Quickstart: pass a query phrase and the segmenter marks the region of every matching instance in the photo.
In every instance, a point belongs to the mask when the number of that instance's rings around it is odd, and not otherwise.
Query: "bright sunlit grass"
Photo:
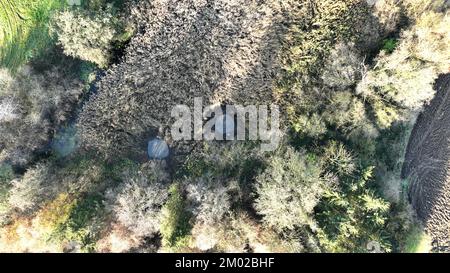
[[[422,228],[418,227],[415,227],[411,232],[407,238],[406,244],[405,247],[404,252],[409,253],[429,253],[431,250],[431,246],[432,242],[430,237],[424,232]]]
[[[46,47],[51,40],[48,33],[48,22],[53,11],[66,5],[66,0],[0,0],[0,66],[9,68],[14,71],[22,64],[39,53],[42,49]]]

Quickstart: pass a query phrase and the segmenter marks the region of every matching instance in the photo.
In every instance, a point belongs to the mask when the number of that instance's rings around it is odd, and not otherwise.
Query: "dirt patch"
[[[436,240],[442,242],[447,242],[450,238],[450,73],[439,78],[436,83],[437,95],[431,103],[419,117],[417,121],[409,142],[402,172],[402,176],[409,179],[410,183],[409,194],[410,200],[418,215],[425,225],[427,232]]]

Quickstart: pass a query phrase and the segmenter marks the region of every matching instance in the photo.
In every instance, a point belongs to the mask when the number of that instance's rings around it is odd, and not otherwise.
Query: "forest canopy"
[[[408,197],[409,179],[400,175],[410,135],[417,118],[437,95],[436,79],[450,72],[450,2],[443,0],[195,0],[180,1],[158,0],[81,0],[78,6],[71,1],[0,0],[0,252],[372,252],[374,244],[380,252],[407,252],[432,251],[433,232],[417,217]],[[280,114],[280,144],[272,151],[261,151],[259,140],[206,140],[176,141],[171,133],[173,107],[181,104],[193,109],[195,98],[202,98],[205,105],[278,105]],[[148,155],[150,141],[155,139],[170,151],[167,157],[155,159]]]

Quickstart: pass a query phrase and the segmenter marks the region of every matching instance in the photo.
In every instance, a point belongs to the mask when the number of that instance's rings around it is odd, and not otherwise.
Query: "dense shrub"
[[[321,77],[325,86],[331,87],[336,90],[345,90],[354,85],[357,81],[361,79],[365,69],[364,60],[356,49],[353,43],[348,44],[342,43],[338,43],[333,49],[326,60]]]
[[[436,12],[442,12],[448,9],[449,5],[448,1],[444,0],[402,0],[401,4],[402,3],[406,10],[407,16],[413,20],[414,20],[418,18],[424,13],[431,12],[429,11]]]
[[[325,148],[322,159],[324,161],[323,164],[328,170],[339,176],[352,175],[356,169],[356,166],[354,156],[345,148],[343,144],[335,142],[336,141],[331,141]]]
[[[286,71],[282,76],[276,91],[279,101],[286,109],[288,121],[294,130],[304,136],[308,136],[317,140],[317,136],[324,136],[329,130],[326,126],[325,120],[321,113],[325,107],[332,110],[327,104],[331,97],[330,92],[343,91],[350,91],[362,77],[366,69],[364,54],[371,52],[376,48],[381,38],[379,25],[375,17],[371,15],[366,1],[352,0],[343,0],[341,1],[316,1],[312,10],[306,10],[306,19],[303,26],[297,26],[292,32],[285,52],[290,53],[282,56]]]
[[[178,174],[181,177],[186,176],[191,178],[200,177],[208,173],[214,176],[231,177],[238,178],[244,170],[245,159],[254,161],[255,163],[260,160],[261,160],[262,156],[257,143],[237,141],[239,142],[228,142],[224,143],[220,142],[205,142],[200,146],[189,154],[186,159]]]
[[[41,225],[46,228],[50,229],[52,231],[58,227],[66,222],[69,218],[72,210],[76,202],[76,201],[67,194],[60,194],[57,198],[46,204],[42,210],[40,210],[37,216]]]
[[[309,115],[304,115],[302,114],[298,115],[292,123],[292,126],[295,132],[301,135],[310,137],[314,139],[318,139],[322,136],[327,133],[327,127],[323,117],[322,117],[316,113]]]
[[[11,182],[12,186],[9,192],[9,196],[8,201],[10,208],[16,208],[24,212],[28,212],[37,208],[50,197],[54,194],[54,188],[50,187],[52,182],[50,178],[51,174],[51,166],[48,164],[40,164],[27,171],[22,178],[15,179]]]
[[[11,187],[11,183],[10,183],[14,178],[15,176],[13,170],[10,165],[6,164],[0,164],[0,227],[6,219],[8,210],[9,209],[8,202],[8,193]]]
[[[303,153],[296,152],[292,148],[288,148],[282,155],[276,155],[269,160],[267,169],[262,174],[257,177],[256,189],[257,197],[255,201],[255,207],[258,213],[262,215],[263,219],[266,224],[279,230],[288,229],[308,224],[312,219],[313,209],[317,204],[326,187],[325,183],[321,177],[322,170],[319,164],[312,158]]]
[[[347,138],[353,140],[363,137],[370,139],[375,139],[378,135],[378,131],[369,118],[363,101],[348,91],[344,91],[340,92],[333,92],[329,98],[329,102],[326,106],[322,114],[322,118],[327,121],[328,124],[337,129]]]
[[[386,240],[387,234],[385,231],[390,204],[381,198],[371,189],[369,184],[372,178],[373,168],[369,168],[359,173],[357,178],[343,179],[340,184],[340,191],[325,190],[324,199],[318,207],[318,211],[317,217],[319,225],[318,236],[321,246],[325,251],[334,252],[366,252],[370,250],[371,244],[379,244],[381,251],[391,251],[391,247],[390,242]]]
[[[65,251],[76,252],[91,252],[95,251],[95,244],[99,237],[100,233],[103,229],[105,220],[108,215],[104,208],[103,199],[104,199],[102,195],[94,193],[81,197],[73,202],[73,204],[70,208],[67,218],[61,220],[50,235],[51,239],[59,241],[65,246]],[[60,206],[63,207],[67,206],[67,204]]]
[[[8,195],[9,210],[17,209],[20,213],[29,214],[37,210],[50,201],[55,199],[60,193],[69,193],[77,196],[91,191],[98,190],[101,184],[106,179],[104,175],[104,164],[85,157],[78,158],[74,157],[70,161],[65,164],[51,161],[41,162],[37,165],[28,169],[22,177],[18,177],[11,181],[11,186]]]
[[[379,22],[381,26],[383,31],[383,35],[385,36],[397,31],[403,15],[402,7],[400,4],[401,0],[377,0],[374,9],[374,14]]]
[[[63,250],[62,246],[58,243],[48,241],[48,229],[41,227],[38,221],[28,218],[14,218],[9,225],[3,227],[0,231],[1,234],[0,239],[0,249],[4,252],[30,252],[34,253],[43,252],[62,252]]]
[[[103,68],[107,66],[111,57],[111,51],[113,47],[112,43],[118,34],[118,24],[117,17],[113,16],[110,10],[105,10],[99,9],[94,13],[76,9],[74,10],[67,10],[57,13],[52,20],[52,27],[51,32],[57,36],[58,43],[63,47],[65,54],[87,61],[94,63]]]
[[[20,217],[14,216],[8,224],[1,230],[0,243],[0,248],[2,251],[21,252],[62,252],[64,249],[64,245],[61,241],[57,240],[52,236],[55,230],[69,219],[72,210],[75,204],[75,200],[67,194],[59,194],[56,198],[45,203],[39,211],[33,217]]]
[[[190,221],[192,215],[187,209],[186,199],[182,192],[180,184],[173,184],[169,190],[169,198],[163,208],[162,213],[162,219],[160,231],[162,238],[163,247],[176,249],[178,247],[182,247],[190,241],[189,234],[192,228]]]
[[[213,225],[221,221],[226,214],[230,213],[231,205],[231,198],[228,192],[227,185],[224,185],[220,178],[214,177],[209,174],[207,174],[199,178],[198,178],[193,181],[189,180],[186,181],[187,186],[187,197],[189,201],[193,202],[193,214],[196,218],[196,221],[209,225]]]
[[[450,18],[447,14],[427,11],[417,18],[416,23],[410,28],[402,32],[401,37],[396,48],[391,54],[387,55],[382,52],[377,58],[375,67],[366,74],[358,85],[356,91],[372,103],[378,125],[382,128],[389,128],[393,122],[410,117],[411,112],[417,112],[432,99],[435,93],[433,86],[435,81],[440,73],[444,73],[448,71],[450,47],[450,37],[447,30]]]
[[[76,252],[93,251],[95,242],[102,227],[99,222],[105,221],[101,195],[89,195],[82,198],[77,198],[66,193],[60,193],[52,200],[46,202],[33,218],[14,218],[10,224],[4,228],[0,243],[0,247],[4,250],[8,250],[16,252],[25,252],[29,251],[36,252]]]
[[[233,213],[228,217],[224,218],[221,222],[214,225],[207,225],[197,222],[192,230],[192,247],[204,251],[214,251],[230,253],[252,252],[259,253],[277,252],[278,253],[289,252],[298,253],[303,251],[304,247],[297,236],[291,236],[291,234],[287,234],[282,237],[273,230],[269,228],[264,227],[247,214],[242,212],[237,214]]]
[[[135,171],[131,170],[124,174],[123,183],[116,198],[117,202],[113,208],[119,222],[130,230],[138,237],[149,236],[159,231],[162,217],[161,210],[168,197],[168,188],[163,184],[167,182],[167,175],[161,165],[155,163],[148,166],[144,166],[143,169]]]
[[[56,127],[66,121],[72,112],[83,90],[81,83],[77,80],[72,78],[67,74],[67,70],[63,68],[54,68],[50,70],[42,71],[38,73],[29,67],[24,67],[13,76],[9,74],[6,70],[1,70],[0,75],[0,80],[2,88],[0,90],[0,105],[5,107],[0,110],[1,115],[0,120],[0,161],[5,160],[9,160],[16,165],[25,165],[32,157],[32,153],[38,151],[47,143],[53,134]]]
[[[356,42],[359,46],[362,40],[370,40],[378,35],[378,31],[371,31],[371,33],[365,33],[367,28],[371,28],[373,23],[369,19],[369,10],[365,1],[353,0],[327,1],[317,1],[315,4],[315,9],[311,11],[305,10],[304,12],[311,17],[304,16],[310,20],[308,23],[312,26],[321,26],[314,28],[309,28],[306,26],[296,26],[293,30],[292,37],[294,45],[291,45],[290,54],[284,56],[288,59],[284,62],[290,66],[285,68],[296,78],[291,79],[297,81],[312,80],[321,74],[320,71],[324,66],[324,62],[337,41],[344,40],[350,42]],[[309,78],[303,76],[308,74]],[[303,31],[305,27],[307,31]]]

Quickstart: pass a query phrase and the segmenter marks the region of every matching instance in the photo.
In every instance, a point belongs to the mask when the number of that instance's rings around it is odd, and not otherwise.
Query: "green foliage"
[[[356,88],[356,92],[364,97],[372,106],[377,123],[381,129],[389,128],[394,122],[406,119],[416,113],[420,112],[424,105],[430,102],[435,94],[434,83],[440,73],[447,73],[448,69],[450,46],[450,38],[447,34],[450,17],[447,13],[436,13],[432,11],[427,11],[417,18],[415,24],[401,33],[400,38],[391,54],[386,54],[385,50],[377,57],[375,67],[366,73],[363,79]],[[390,41],[388,45],[394,43]]]
[[[350,73],[348,79],[344,80],[347,76],[337,75],[337,70],[333,70],[333,62],[339,58],[332,58],[330,64],[329,56],[334,55],[332,51],[338,41],[356,42],[364,36],[365,28],[371,25],[367,19],[368,11],[365,1],[351,0],[327,1],[314,1],[314,6],[312,10],[305,10],[304,20],[291,30],[289,47],[284,51],[288,53],[283,56],[283,62],[286,73],[279,82],[278,92],[282,96],[282,101],[287,107],[292,106],[294,110],[288,112],[289,118],[297,132],[303,124],[310,124],[314,136],[321,132],[323,128],[309,108],[313,105],[319,108],[323,98],[317,96],[321,91],[310,86],[319,80],[324,68],[331,68],[325,74],[324,84],[334,85],[338,82],[344,82],[348,86],[348,80],[354,79],[354,73]],[[343,47],[335,52],[338,57],[349,56],[347,48]],[[350,65],[359,59],[351,54],[353,61],[347,62],[346,66],[353,70],[358,70]],[[305,114],[313,118],[312,122],[305,122]],[[376,30],[369,34],[376,37]],[[342,66],[342,62],[338,61],[335,65]],[[345,71],[344,67],[338,67],[340,71]]]
[[[197,178],[208,174],[240,180],[244,177],[249,177],[252,170],[255,171],[255,169],[248,169],[252,167],[260,165],[261,159],[257,151],[258,145],[252,142],[230,142],[225,144],[217,143],[204,143],[204,146],[196,150],[187,157],[183,165],[177,173],[178,178],[188,177],[189,178]]]
[[[95,78],[96,66],[93,64],[89,62],[83,62],[80,67],[79,72],[80,73],[79,78],[85,83],[91,83]]]
[[[428,253],[431,251],[432,245],[431,239],[423,230],[420,226],[415,226],[415,227],[411,229],[407,237],[403,251],[403,252],[408,253]]]
[[[65,10],[55,15],[52,20],[52,27],[51,32],[57,36],[58,43],[64,48],[64,54],[97,64],[99,67],[104,68],[108,65],[111,57],[112,44],[119,33],[120,23],[110,10],[100,10],[94,13],[81,10]]]
[[[196,177],[200,177],[206,173],[207,172],[214,172],[215,168],[215,165],[210,161],[202,155],[196,154],[188,156],[188,157],[186,161],[178,172],[177,176],[179,177],[186,176],[194,178]]]
[[[76,205],[71,213],[69,222],[67,224],[68,227],[74,230],[78,230],[84,228],[88,222],[94,219],[104,209],[103,200],[102,196],[94,193],[87,196],[81,199]]]
[[[5,184],[9,183],[14,177],[14,173],[12,167],[8,164],[1,164],[0,167],[0,184],[4,185]]]
[[[104,170],[104,162],[97,161],[84,154],[85,155],[69,157],[71,160],[54,158],[45,162],[42,162],[32,168],[29,168],[22,177],[14,179],[11,183],[12,186],[9,192],[8,200],[10,209],[17,209],[25,213],[32,212],[39,208],[49,200],[53,200],[61,193],[65,192],[75,196],[98,190],[106,177]]]
[[[391,38],[389,39],[387,39],[383,40],[383,45],[382,50],[390,54],[393,53],[396,48],[398,43],[397,39]]]
[[[131,160],[127,159],[122,159],[112,164],[107,164],[105,167],[105,175],[110,178],[114,180],[117,180],[122,181],[124,174],[128,172],[130,173],[134,173],[138,171],[139,169],[139,165],[135,162]]]
[[[58,228],[62,225],[67,222],[70,217],[72,211],[76,204],[76,201],[67,194],[65,193],[60,194],[53,200],[44,205],[43,209],[39,211],[38,215],[39,223],[42,227],[47,228],[52,231]]]
[[[378,127],[382,129],[387,129],[392,126],[395,122],[400,120],[401,118],[400,113],[401,115],[401,109],[398,108],[382,100],[383,99],[374,98],[373,102],[372,100],[374,113]]]
[[[299,23],[299,27],[292,30],[284,61],[286,72],[279,84],[277,92],[281,98],[280,102],[285,106],[290,127],[301,137],[307,137],[312,140],[304,144],[313,144],[318,145],[330,137],[343,137],[353,140],[357,140],[361,138],[374,138],[379,134],[373,125],[363,100],[353,94],[352,90],[365,71],[364,59],[360,53],[368,50],[378,43],[378,31],[376,22],[370,20],[369,10],[365,1],[353,0],[343,0],[339,1],[314,1],[313,11],[304,11],[310,16],[306,16],[305,21]]]
[[[65,217],[60,219],[50,236],[50,238],[56,239],[62,242],[66,242],[77,243],[81,251],[90,252],[94,251],[95,243],[102,228],[101,221],[102,217],[105,217],[106,212],[104,211],[103,198],[100,194],[91,194],[74,202],[67,212]]]
[[[121,174],[122,184],[119,189],[116,199],[116,203],[113,208],[118,221],[132,232],[139,238],[156,234],[159,230],[162,216],[161,208],[167,200],[168,196],[168,192],[166,184],[169,180],[164,166],[156,162],[152,162],[136,168],[134,165],[127,169]]]
[[[364,138],[373,139],[378,136],[378,132],[368,116],[364,102],[349,91],[343,91],[341,92],[333,92],[329,102],[325,107],[325,109],[322,114],[322,118],[333,128],[337,128],[344,137],[353,141],[359,138]]]
[[[409,136],[413,127],[409,124],[398,124],[392,127],[388,130],[385,130],[382,135],[378,138],[376,143],[377,147],[378,162],[382,163],[384,168],[389,171],[393,171],[400,170],[402,166],[404,154],[409,140]]]
[[[323,157],[324,165],[330,171],[340,176],[351,175],[356,169],[354,157],[351,153],[347,151],[342,143],[338,143],[332,140],[325,149]]]
[[[369,243],[374,242],[380,244],[382,251],[391,251],[391,247],[389,243],[385,238],[387,235],[384,230],[389,211],[389,203],[378,196],[370,187],[369,183],[372,178],[373,168],[367,168],[358,174],[356,178],[349,177],[341,181],[341,189],[337,191],[335,190],[327,190],[324,195],[324,198],[318,207],[318,212],[316,216],[320,227],[319,234],[320,244],[325,251],[336,252],[367,252]]]
[[[286,102],[291,125],[295,132],[301,136],[310,136],[311,141],[295,143],[300,146],[321,155],[323,169],[335,180],[339,181],[337,191],[326,191],[324,198],[317,209],[318,213],[315,218],[320,226],[319,237],[321,245],[326,251],[346,252],[350,251],[365,252],[369,243],[378,242],[384,251],[399,250],[409,226],[404,206],[403,182],[399,177],[398,171],[403,155],[408,133],[406,121],[413,117],[434,95],[433,84],[438,74],[448,70],[448,36],[442,25],[448,21],[448,14],[429,10],[415,16],[413,25],[401,33],[399,39],[386,39],[383,43],[383,50],[375,60],[373,68],[368,70],[359,54],[360,43],[356,43],[356,48],[348,44],[337,44],[332,51],[334,43],[326,44],[330,53],[322,54],[323,58],[317,58],[318,54],[314,54],[314,70],[306,70],[308,57],[301,59],[302,46],[297,47],[289,56],[300,59],[300,67],[293,60],[285,63],[293,66],[292,71],[300,69],[298,74],[289,74],[289,79],[282,82],[281,91],[289,94]],[[398,4],[393,1],[387,0],[378,2],[376,9],[386,35],[397,27],[401,16]],[[359,174],[355,169],[371,165],[377,166],[376,172],[378,185],[371,183],[366,171]],[[432,1],[413,0],[408,2],[407,9],[413,8],[409,5],[426,6]],[[377,192],[381,186],[384,194],[396,205],[390,206]],[[327,143],[326,149],[319,151],[313,146],[322,146]],[[348,152],[340,142],[344,143],[352,152]],[[342,1],[335,1],[336,5],[344,5]],[[394,5],[398,8],[383,11]],[[315,79],[316,75],[321,75],[320,80]],[[325,123],[320,127],[311,125]],[[388,17],[395,21],[389,24]],[[316,43],[318,47],[324,44]]]
[[[169,198],[163,208],[163,219],[161,225],[160,231],[162,236],[163,242],[163,246],[169,247],[176,247],[178,243],[182,243],[186,240],[186,236],[188,236],[192,228],[190,223],[191,215],[186,209],[186,202],[184,197],[181,191],[180,184],[173,184],[169,190]]]
[[[64,236],[67,240],[78,242],[80,245],[82,250],[90,252],[94,250],[94,244],[98,237],[101,226],[100,218],[105,216],[105,213],[101,196],[92,195],[81,200],[73,210],[69,219],[65,224],[63,228]]]
[[[13,180],[14,176],[15,176],[11,166],[7,164],[0,164],[0,225],[2,221],[1,217],[7,211],[8,207],[7,203],[8,197],[8,193],[11,187],[11,183],[10,185],[11,180]]]
[[[269,159],[268,165],[265,171],[256,178],[256,185],[255,185],[257,197],[254,205],[257,212],[263,216],[263,221],[269,226],[278,230],[291,229],[308,224],[312,219],[313,210],[320,199],[326,187],[325,183],[321,177],[322,171],[321,167],[313,158],[301,153],[296,152],[292,148],[288,148],[282,155],[276,155]]]
[[[0,19],[0,66],[10,68],[13,72],[33,57],[39,55],[41,51],[52,44],[52,40],[48,34],[48,23],[53,12],[60,9],[65,6],[66,1],[56,0],[1,0]]]
[[[300,75],[304,74],[311,75],[318,75],[324,60],[332,48],[336,40],[356,40],[358,33],[358,26],[363,25],[362,21],[366,16],[368,11],[364,2],[357,0],[343,0],[339,1],[325,0],[316,2],[317,13],[314,14],[309,23],[313,26],[316,25],[320,28],[313,28],[306,31],[301,31],[301,29],[296,29],[295,37],[296,41],[296,45],[291,48],[288,57],[290,66],[286,68],[289,75]]]
[[[312,138],[318,138],[323,135],[327,132],[327,128],[325,123],[321,117],[318,114],[314,113],[310,116],[302,115],[298,115],[295,120],[292,124],[292,126],[296,133],[298,133],[302,135],[305,135]]]

